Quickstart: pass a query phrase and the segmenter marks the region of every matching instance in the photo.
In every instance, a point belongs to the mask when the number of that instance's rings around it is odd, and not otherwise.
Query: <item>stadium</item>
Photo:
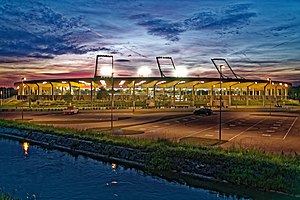
[[[14,84],[18,91],[18,99],[28,101],[38,105],[44,102],[55,102],[62,105],[69,101],[83,107],[104,108],[112,107],[117,108],[150,108],[195,107],[209,106],[210,107],[230,107],[243,105],[244,106],[263,106],[261,107],[283,105],[287,99],[288,93],[288,89],[292,87],[290,83],[275,80],[247,79],[236,74],[226,60],[222,58],[213,58],[211,60],[220,77],[208,78],[210,77],[181,77],[172,75],[176,70],[172,57],[156,57],[160,77],[149,77],[147,74],[136,77],[114,77],[114,63],[113,56],[107,55],[97,55],[95,67],[94,77],[88,78],[57,79],[43,80],[27,80],[23,77],[21,81]],[[102,61],[108,62],[110,68],[105,72],[101,69]]]

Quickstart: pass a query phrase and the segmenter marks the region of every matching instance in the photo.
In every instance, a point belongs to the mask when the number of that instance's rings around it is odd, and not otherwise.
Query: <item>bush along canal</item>
[[[233,149],[223,149],[215,147],[197,147],[163,140],[157,141],[119,137],[88,131],[81,131],[70,129],[36,125],[31,123],[23,123],[12,121],[0,120],[0,136],[7,137],[38,144],[53,148],[86,155],[107,161],[111,161],[139,168],[151,173],[195,185],[203,185],[203,179],[210,179],[209,187],[218,187],[220,191],[226,184],[229,188],[239,186],[250,191],[256,190],[255,194],[261,194],[257,191],[270,191],[279,193],[287,197],[299,197],[300,193],[300,156],[286,156],[265,154],[261,152],[251,150]]]

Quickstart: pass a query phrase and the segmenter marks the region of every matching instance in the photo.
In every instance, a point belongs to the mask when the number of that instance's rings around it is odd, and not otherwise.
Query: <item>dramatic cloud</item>
[[[44,0],[1,0],[0,7],[0,84],[10,86],[16,81],[25,76],[29,79],[43,79],[59,77],[89,77],[93,76],[96,54],[109,54],[114,56],[115,62],[116,75],[123,76],[135,76],[140,66],[147,66],[153,71],[152,75],[159,75],[155,56],[173,56],[176,65],[183,65],[187,67],[191,76],[215,76],[217,72],[209,59],[216,57],[223,57],[227,59],[237,73],[247,78],[265,78],[266,74],[274,79],[292,82],[299,85],[300,63],[299,57],[300,45],[300,1],[274,1],[244,0],[237,2],[229,0],[220,1],[216,0],[197,1],[193,0],[167,0],[163,1],[129,0],[120,1],[114,0],[66,0],[62,1]]]

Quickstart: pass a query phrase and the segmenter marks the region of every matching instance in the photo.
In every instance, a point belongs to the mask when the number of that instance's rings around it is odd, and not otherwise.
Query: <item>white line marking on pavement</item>
[[[274,130],[267,130],[268,133],[274,133],[276,131]]]
[[[207,134],[203,136],[211,137],[214,135],[211,134]]]
[[[192,134],[185,136],[182,137],[178,139],[181,139],[187,137],[192,137],[190,136],[196,135],[207,130],[213,129],[215,127],[209,127],[211,128],[204,129],[200,131],[196,131],[196,134],[194,131]]]
[[[268,134],[262,134],[263,137],[270,137],[272,135]]]
[[[257,125],[262,122],[266,120],[268,118],[266,118],[262,120],[253,125],[245,130],[234,136],[227,141],[230,141],[244,133]]]
[[[280,127],[270,127],[271,129],[275,129],[275,130],[279,128]]]
[[[290,131],[294,125],[298,118],[297,116],[288,130],[283,138],[284,141]]]
[[[179,140],[186,137],[190,137],[196,135],[200,133],[214,128],[220,126],[218,125],[214,125],[213,127],[207,128],[200,131],[195,131],[192,133],[186,136],[183,136],[179,138]],[[223,123],[222,124],[222,125],[228,123],[237,119],[239,118],[235,118],[233,119],[232,119]]]
[[[155,128],[158,128],[160,126],[155,125],[151,127]]]

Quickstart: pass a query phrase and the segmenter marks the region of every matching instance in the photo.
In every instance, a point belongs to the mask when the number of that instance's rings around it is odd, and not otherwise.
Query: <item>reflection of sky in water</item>
[[[11,85],[13,81],[19,81],[21,77],[26,76],[29,80],[36,79],[75,77],[89,77],[93,75],[93,67],[96,54],[111,54],[115,56],[116,76],[124,75],[136,76],[139,65],[151,67],[154,75],[159,75],[155,61],[155,56],[172,56],[178,66],[188,67],[190,76],[204,76],[213,77],[217,74],[210,61],[211,57],[224,57],[228,59],[237,73],[248,78],[263,78],[270,77],[274,80],[281,80],[299,83],[300,77],[299,69],[300,27],[300,1],[268,1],[252,0],[235,2],[230,0],[220,1],[216,0],[202,1],[187,0],[145,1],[147,0],[127,1],[104,0],[90,1],[77,0],[53,1],[49,0],[25,1],[17,0],[13,1],[3,0],[0,6],[1,17],[0,22],[0,84]]]
[[[55,150],[49,150],[34,146],[30,146],[30,151],[29,156],[24,156],[24,145],[14,141],[0,139],[0,164],[0,191],[11,193],[14,197],[24,199],[81,199],[126,199],[130,200],[151,199],[163,200],[176,199],[203,200],[224,199],[240,199],[243,197],[231,194],[238,192],[240,194],[246,192],[236,187],[225,187],[225,185],[219,184],[219,190],[226,191],[227,195],[212,191],[185,186],[174,182],[169,182],[161,178],[150,176],[141,171],[121,166],[114,163],[105,163],[87,158],[83,156],[74,157],[64,152],[60,152]],[[257,191],[254,191],[250,194],[263,199],[290,199],[279,195],[269,194]]]
[[[30,146],[30,155],[24,157],[24,143],[20,143],[6,140],[0,140],[0,152],[8,152],[0,155],[0,162],[6,164],[1,164],[0,171],[1,176],[0,183],[1,191],[7,192],[18,198],[27,199],[61,199],[185,199],[187,196],[190,199],[218,199],[217,194],[204,190],[191,188],[174,183],[171,183],[159,178],[149,176],[140,171],[126,168],[114,164],[104,163],[83,157],[84,156],[73,157],[66,153],[53,150],[44,150],[35,146]]]

